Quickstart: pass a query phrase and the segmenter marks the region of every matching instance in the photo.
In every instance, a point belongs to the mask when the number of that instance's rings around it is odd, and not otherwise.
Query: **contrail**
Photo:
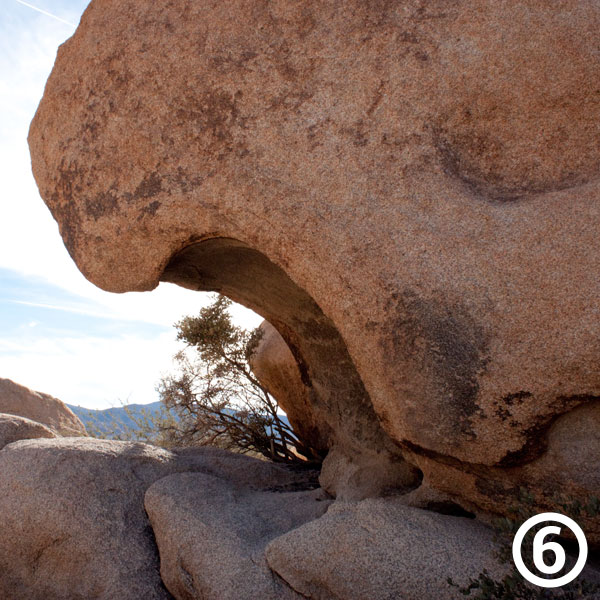
[[[76,28],[77,25],[61,18],[44,10],[30,4],[22,0],[17,0],[15,1],[45,15],[63,23]]]

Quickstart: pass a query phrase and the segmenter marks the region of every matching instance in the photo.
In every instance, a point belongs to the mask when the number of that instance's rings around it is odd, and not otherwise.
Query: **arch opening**
[[[298,286],[284,271],[261,252],[240,241],[229,238],[212,238],[191,244],[172,257],[161,276],[161,280],[199,291],[212,291],[221,293],[253,310],[272,324],[279,332],[288,345],[297,362],[303,383],[307,388],[311,404],[323,435],[328,441],[329,453],[324,463],[321,481],[324,488],[338,497],[355,498],[377,495],[390,490],[407,491],[417,486],[421,478],[420,472],[404,460],[400,450],[389,438],[380,425],[366,390],[336,327],[307,292]]]

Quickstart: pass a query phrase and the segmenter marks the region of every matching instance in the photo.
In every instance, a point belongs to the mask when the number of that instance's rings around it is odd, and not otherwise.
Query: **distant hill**
[[[93,435],[99,433],[111,438],[117,437],[129,430],[133,430],[137,429],[135,419],[143,419],[145,415],[150,416],[154,416],[159,414],[162,406],[160,400],[149,404],[133,404],[101,410],[97,410],[71,405],[67,405],[79,418],[84,424],[89,433]]]
[[[145,416],[150,417],[157,416],[161,411],[162,403],[159,401],[147,404],[131,404],[124,406],[100,410],[90,409],[67,404],[67,405],[79,418],[84,424],[90,435],[103,435],[110,439],[119,437],[129,431],[139,429],[135,421],[143,420]],[[280,413],[280,417],[289,427],[289,421],[287,417],[284,413]]]

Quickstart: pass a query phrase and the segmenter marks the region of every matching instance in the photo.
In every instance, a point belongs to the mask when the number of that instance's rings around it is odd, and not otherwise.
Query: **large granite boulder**
[[[222,485],[261,489],[274,489],[298,486],[305,476],[265,462],[213,449],[202,449],[174,452],[139,443],[98,440],[87,438],[16,441],[0,450],[0,598],[15,600],[79,599],[126,600],[166,600],[171,597],[163,585],[159,570],[159,559],[154,535],[144,508],[144,493],[154,482],[174,473],[191,471],[209,477],[221,477]]]
[[[83,436],[87,435],[85,427],[78,417],[60,400],[42,392],[37,392],[16,383],[11,380],[0,378],[0,413],[10,414],[24,417],[47,426],[62,436]]]
[[[25,418],[14,415],[0,413],[0,449],[13,442],[25,439],[48,438],[55,438],[57,433],[42,424]]]
[[[599,398],[600,204],[600,64],[597,53],[600,5],[592,0],[543,3],[531,0],[344,2],[245,1],[141,3],[130,0],[92,0],[74,36],[62,46],[29,134],[33,169],[42,196],[55,217],[68,250],[86,277],[107,291],[150,290],[163,280],[199,290],[218,290],[256,310],[275,326],[290,348],[325,429],[331,432],[332,459],[325,463],[323,479],[330,491],[357,497],[417,486],[426,467],[428,484],[466,502],[470,492],[453,473],[476,473],[487,481],[474,500],[482,507],[516,489],[511,473],[543,456],[547,432],[556,419]],[[564,473],[565,490],[577,492],[572,473]],[[588,438],[589,452],[596,452],[598,440]]]
[[[170,453],[141,444],[88,439],[59,438],[55,440],[31,440],[16,442],[0,451],[0,527],[3,533],[0,537],[0,597],[18,600],[72,599],[132,599],[167,600],[169,596],[161,582],[153,535],[143,508],[143,494],[152,482],[169,473]]]

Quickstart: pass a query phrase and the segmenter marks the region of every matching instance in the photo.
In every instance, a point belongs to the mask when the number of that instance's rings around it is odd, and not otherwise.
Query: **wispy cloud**
[[[15,0],[15,1],[36,11],[47,16],[74,28],[78,27],[77,25],[58,16],[53,14],[33,5],[23,1],[24,0]]]
[[[56,305],[39,302],[33,302],[22,300],[8,300],[9,303],[15,304],[48,309],[71,313],[94,317],[94,318],[98,318],[115,320],[115,314],[108,314],[94,311],[87,308],[81,308],[70,306],[66,306]]]
[[[139,323],[170,328],[184,316],[198,313],[201,307],[209,303],[213,295],[200,292],[196,292],[173,285],[164,283],[152,292],[132,292],[124,294],[112,294],[100,290],[85,280],[82,288],[64,287],[50,282],[36,275],[22,274],[12,270],[3,268],[0,259],[0,304],[44,309],[120,322]],[[238,305],[234,305],[232,315],[236,324],[249,328],[257,326],[261,319],[253,312]],[[55,272],[56,276],[60,281],[60,272]]]

